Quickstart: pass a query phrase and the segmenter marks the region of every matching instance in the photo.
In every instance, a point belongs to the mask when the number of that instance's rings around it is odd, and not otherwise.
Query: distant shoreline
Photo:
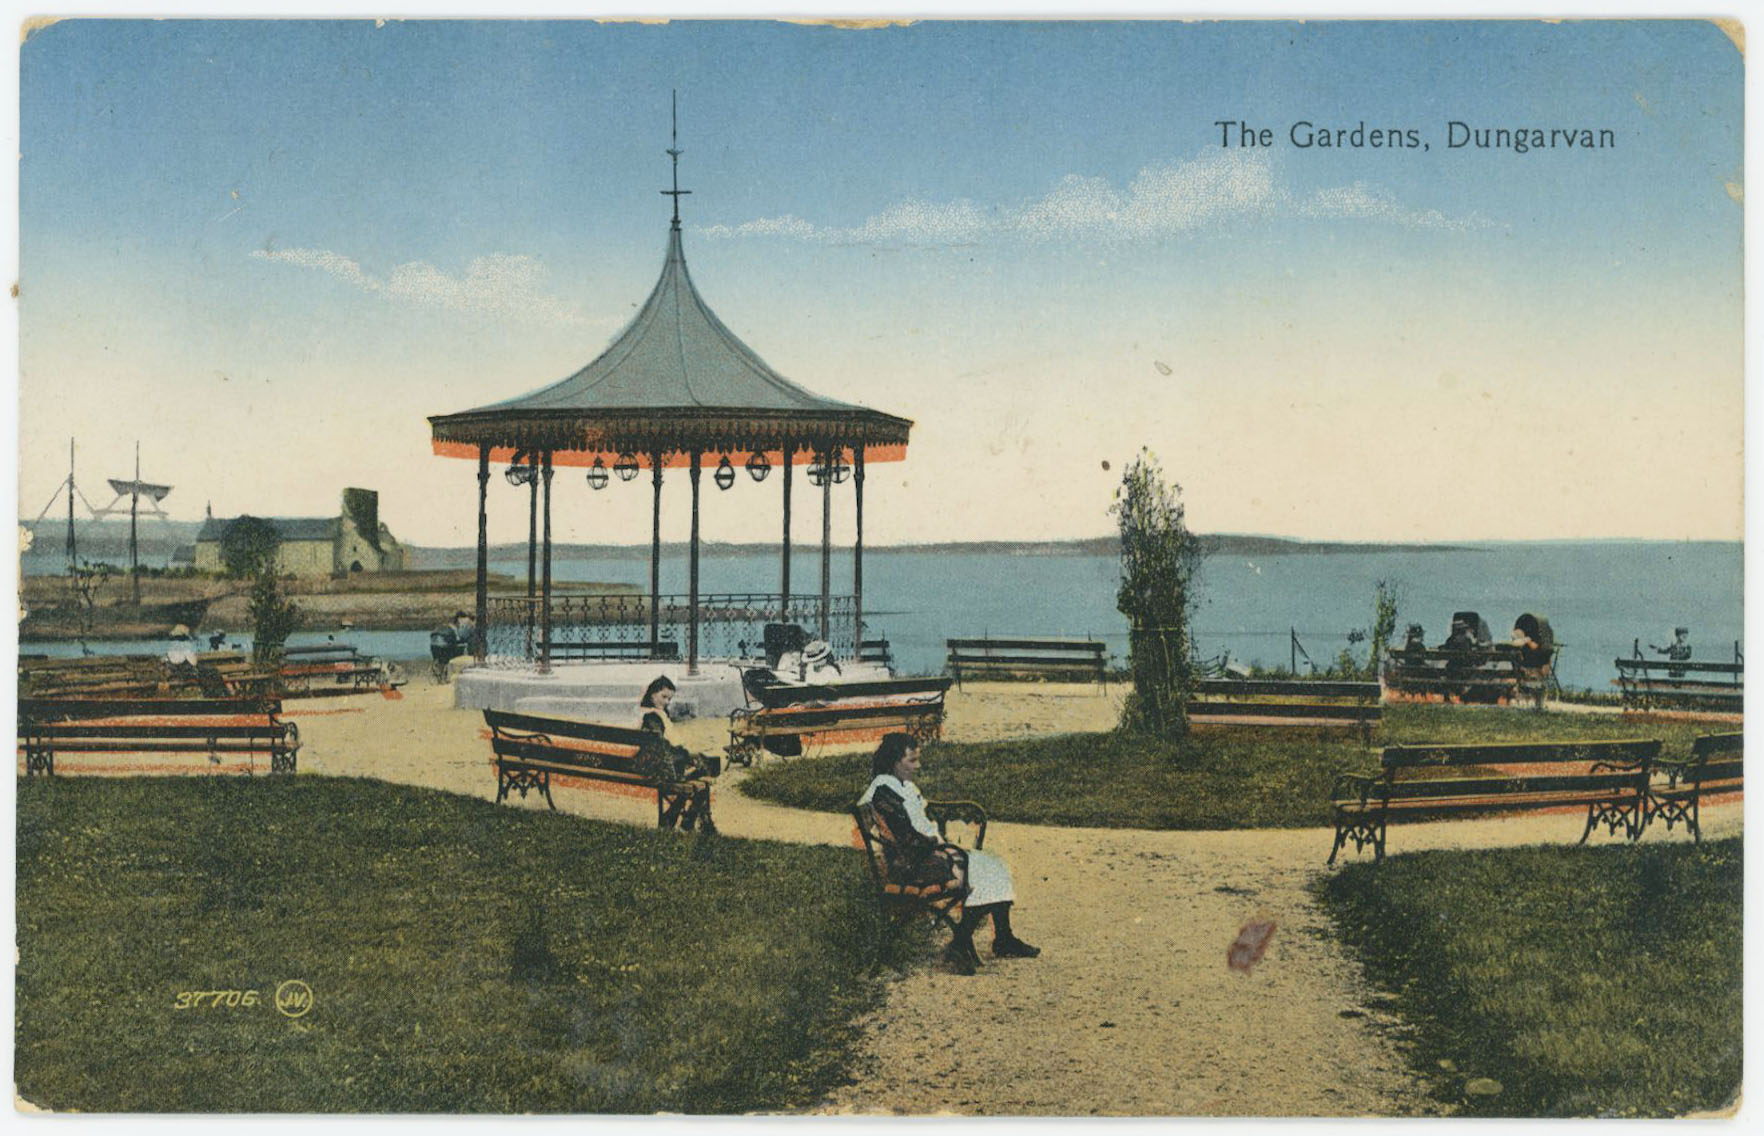
[[[1198,535],[1209,555],[1254,556],[1458,552],[1484,551],[1470,545],[1325,542],[1313,542],[1284,538],[1227,534],[1212,536]],[[1119,537],[1109,536],[1068,540],[941,542],[865,546],[865,557],[905,554],[1059,556],[1117,556],[1120,550]],[[650,545],[560,544],[553,544],[553,559],[567,558],[648,560]],[[436,568],[475,565],[475,548],[435,548],[409,546],[413,564]],[[700,544],[702,557],[776,557],[780,552],[778,543],[733,543],[707,542]],[[526,556],[525,542],[492,544],[488,552],[493,560]],[[661,549],[667,559],[686,554],[685,542],[665,542]],[[800,542],[795,547],[800,554],[818,550],[817,542]],[[849,544],[835,544],[836,552],[848,552]]]
[[[1258,557],[1375,554],[1477,553],[1515,545],[1556,546],[1567,544],[1744,544],[1738,541],[1619,537],[1523,540],[1476,540],[1452,542],[1321,541],[1253,534],[1197,534],[1209,556]],[[1113,535],[1057,540],[946,541],[864,546],[867,557],[882,557],[901,554],[1043,556],[1114,556],[1119,554],[1119,537]],[[127,563],[127,523],[122,521],[115,532],[101,522],[82,527],[80,542],[81,559],[105,560],[115,565]],[[59,574],[64,570],[61,527],[45,522],[34,534],[31,550],[21,558],[26,575]],[[140,535],[141,556],[144,563],[165,564],[175,546],[193,544],[196,522],[168,522]],[[406,545],[412,570],[475,569],[476,547]],[[651,545],[644,542],[628,544],[554,543],[553,559],[648,560]],[[777,557],[780,546],[775,542],[704,542],[700,553],[708,558]],[[497,560],[525,559],[527,548],[525,541],[492,543],[488,555]],[[686,555],[686,542],[668,541],[662,545],[663,557],[670,560]],[[803,540],[795,545],[798,556],[818,552],[818,542]],[[851,546],[837,542],[834,550],[844,556]]]

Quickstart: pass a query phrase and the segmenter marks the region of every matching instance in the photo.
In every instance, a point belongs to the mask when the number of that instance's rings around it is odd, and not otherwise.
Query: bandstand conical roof
[[[435,452],[476,458],[480,445],[490,444],[493,460],[509,460],[521,450],[553,450],[556,464],[581,465],[617,454],[681,454],[696,450],[736,453],[767,453],[778,460],[787,444],[792,451],[861,446],[870,461],[902,458],[911,421],[819,395],[781,376],[721,322],[702,299],[688,272],[677,224],[670,228],[665,261],[654,289],[634,319],[597,358],[569,377],[532,393],[462,412],[430,417]]]

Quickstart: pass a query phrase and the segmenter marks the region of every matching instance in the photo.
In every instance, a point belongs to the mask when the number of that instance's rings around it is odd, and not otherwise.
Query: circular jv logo
[[[312,990],[303,980],[286,980],[279,985],[275,994],[275,1006],[278,1011],[289,1018],[300,1018],[312,1009],[314,1000]]]

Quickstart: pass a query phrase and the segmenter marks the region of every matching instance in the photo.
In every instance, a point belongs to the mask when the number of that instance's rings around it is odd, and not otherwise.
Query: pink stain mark
[[[1276,923],[1271,919],[1261,918],[1252,920],[1243,925],[1236,938],[1227,950],[1227,963],[1232,970],[1248,973],[1262,959],[1275,933]]]

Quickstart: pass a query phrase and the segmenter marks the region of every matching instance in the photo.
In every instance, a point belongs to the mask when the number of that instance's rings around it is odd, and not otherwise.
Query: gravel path
[[[919,967],[891,982],[887,1004],[867,1020],[855,1078],[825,1101],[821,1112],[993,1115],[1231,1115],[1310,1116],[1408,1115],[1432,1109],[1398,1048],[1403,1029],[1334,938],[1307,888],[1325,870],[1329,830],[1165,832],[994,824],[986,844],[1012,864],[1018,892],[1015,929],[1045,951],[1038,960],[989,960],[974,978]],[[321,715],[300,714],[305,771],[374,777],[491,797],[495,791],[478,714],[450,710],[450,690],[413,684],[401,701],[359,700],[355,707]],[[1119,691],[1013,685],[977,686],[951,698],[947,736],[964,740],[1105,727],[1115,719]],[[733,790],[743,771],[734,769],[720,783],[715,806],[719,829],[728,836],[842,844],[854,839],[848,818],[758,803]],[[1547,816],[1411,825],[1392,831],[1391,852],[1574,840],[1581,825],[1571,816]],[[560,810],[632,823],[650,823],[651,807],[631,798],[596,792],[559,792]],[[1246,921],[1271,918],[1277,928],[1265,957],[1247,975],[1226,966],[1226,950]],[[678,741],[716,753],[726,736],[721,722],[690,722],[675,728]],[[1706,810],[1705,827],[1712,836],[1740,830],[1740,807]]]

